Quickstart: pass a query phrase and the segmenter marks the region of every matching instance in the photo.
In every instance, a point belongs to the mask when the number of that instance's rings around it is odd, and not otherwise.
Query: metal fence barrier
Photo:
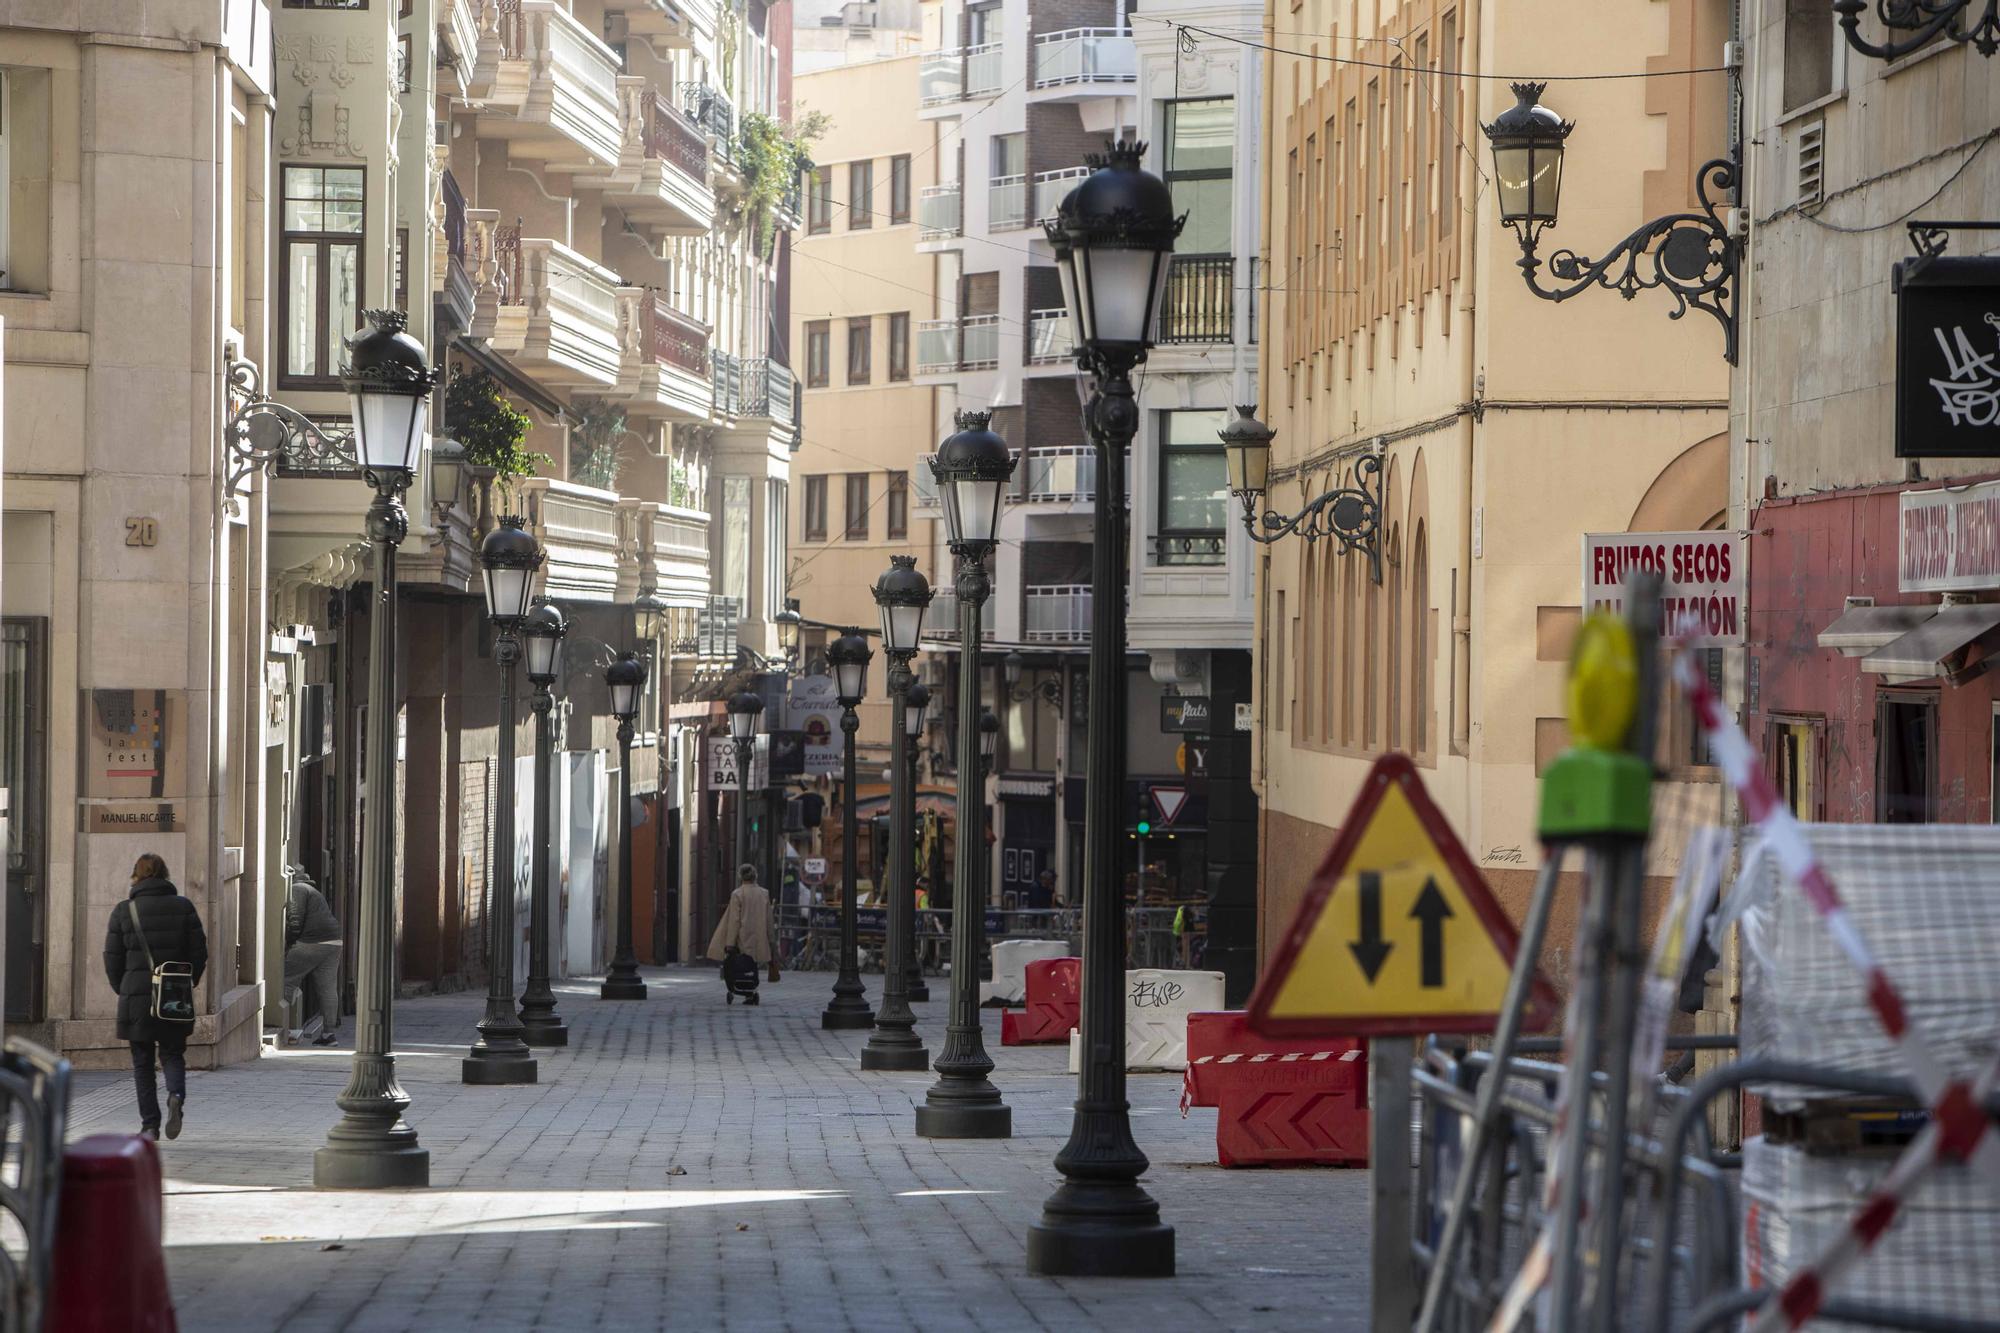
[[[40,1330],[55,1242],[71,1078],[70,1062],[46,1049],[18,1038],[8,1038],[0,1049],[0,1124],[5,1139],[0,1141],[0,1217],[4,1217],[5,1245],[0,1250],[0,1322],[8,1332]]]

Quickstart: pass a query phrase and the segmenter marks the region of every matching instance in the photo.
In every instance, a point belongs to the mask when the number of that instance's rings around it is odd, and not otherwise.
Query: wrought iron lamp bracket
[[[1737,280],[1741,249],[1724,219],[1718,197],[1735,190],[1741,173],[1734,158],[1715,158],[1701,166],[1696,181],[1700,211],[1669,214],[1643,224],[1599,258],[1593,259],[1566,248],[1554,251],[1546,260],[1549,271],[1560,285],[1544,286],[1537,273],[1544,261],[1535,251],[1544,223],[1517,223],[1523,257],[1517,262],[1532,293],[1559,304],[1594,286],[1614,290],[1630,301],[1643,289],[1662,288],[1675,298],[1669,318],[1680,319],[1691,307],[1712,315],[1724,329],[1726,361],[1737,363]]]
[[[264,395],[257,365],[231,355],[226,366],[226,383],[230,415],[223,434],[228,466],[223,489],[224,508],[233,516],[240,513],[238,489],[253,471],[270,470],[289,457],[307,471],[358,474],[361,470],[352,426],[328,426]]]
[[[1041,701],[1051,707],[1059,718],[1064,714],[1064,707],[1060,681],[1044,677],[1032,685],[1017,685],[1010,690],[1010,698],[1017,703],[1027,702],[1031,697],[1039,697]]]
[[[1889,63],[1914,54],[1942,35],[1954,43],[1970,45],[1986,58],[2000,53],[2000,0],[1984,0],[1980,15],[1968,27],[1965,18],[1981,0],[1874,0],[1874,9],[1881,24],[1891,31],[1909,35],[1877,44],[1860,35],[1859,18],[1868,7],[1868,0],[1835,0],[1834,7],[1851,50]]]
[[[1382,581],[1380,527],[1383,504],[1382,456],[1376,452],[1362,455],[1356,464],[1356,486],[1331,488],[1306,503],[1299,511],[1286,517],[1271,509],[1256,515],[1256,496],[1249,494],[1242,495],[1245,529],[1253,541],[1268,545],[1287,535],[1300,535],[1310,542],[1324,538],[1338,543],[1341,554],[1359,550],[1368,555],[1372,580],[1379,585]]]

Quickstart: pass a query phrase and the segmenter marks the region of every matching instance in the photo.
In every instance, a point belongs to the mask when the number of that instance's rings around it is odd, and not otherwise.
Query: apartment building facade
[[[329,376],[340,337],[364,308],[399,307],[446,376],[402,561],[402,983],[418,988],[473,985],[485,968],[483,906],[502,856],[511,859],[526,921],[533,739],[521,684],[512,849],[491,843],[499,793],[499,682],[481,596],[477,547],[503,514],[520,514],[546,553],[538,590],[564,607],[571,625],[558,699],[550,861],[560,901],[552,953],[559,973],[598,971],[615,936],[619,753],[601,672],[617,652],[635,650],[650,667],[632,759],[635,932],[642,959],[678,958],[720,910],[720,862],[697,835],[726,797],[703,762],[722,698],[776,656],[791,455],[799,405],[788,363],[782,280],[797,199],[788,138],[790,6],[465,0],[389,5],[289,0],[277,14],[274,283],[281,309],[266,379],[281,400],[310,415],[344,408]],[[289,704],[283,801],[272,817],[287,832],[270,872],[308,875],[350,921],[360,794],[357,723],[366,681],[366,562],[357,543],[366,492],[320,458],[286,458],[271,479],[273,623],[297,628],[271,669]],[[466,461],[454,486],[444,439],[464,444]],[[520,428],[514,468],[493,441]]]
[[[1586,534],[1685,532],[1722,527],[1728,510],[1727,367],[1720,328],[1704,314],[1670,321],[1671,296],[1590,291],[1557,305],[1530,292],[1517,265],[1519,242],[1498,220],[1491,159],[1479,127],[1513,103],[1505,75],[1556,75],[1542,99],[1577,126],[1568,138],[1560,219],[1540,244],[1599,254],[1649,219],[1695,206],[1696,167],[1728,150],[1731,86],[1716,68],[1730,34],[1728,6],[1706,0],[1616,0],[1578,26],[1572,7],[1532,0],[1286,0],[1271,15],[1291,53],[1268,56],[1265,241],[1270,287],[1263,310],[1262,417],[1277,430],[1267,505],[1287,514],[1334,486],[1380,485],[1381,518],[1373,551],[1285,537],[1258,553],[1257,781],[1263,802],[1261,947],[1283,930],[1377,754],[1407,751],[1502,901],[1522,911],[1540,855],[1534,833],[1536,774],[1567,742],[1563,688],[1569,645],[1583,606],[1582,551]],[[1669,718],[1661,759],[1674,775],[1662,805],[1674,821],[1721,819],[1719,788],[1684,714]],[[1679,840],[1662,836],[1648,889],[1672,870]],[[1572,920],[1557,920],[1550,940],[1568,941]],[[1740,671],[1740,647],[1715,667]]]
[[[935,444],[934,387],[916,381],[914,327],[934,308],[930,266],[915,255],[916,195],[935,180],[938,143],[933,125],[910,114],[916,102],[918,59],[915,53],[887,58],[868,58],[799,75],[794,86],[800,104],[829,118],[806,189],[804,225],[794,247],[791,303],[808,426],[793,462],[794,510],[789,581],[803,617],[831,624],[872,628],[880,623],[871,590],[894,554],[913,553],[935,586],[949,580],[934,560],[936,518],[917,515],[912,477]],[[859,716],[857,813],[865,822],[888,809],[883,775],[890,757],[891,711],[885,688],[886,663],[878,651]],[[834,880],[847,853],[838,843],[839,805],[849,794],[834,791],[833,775],[821,775],[828,796],[821,843]],[[833,632],[805,628],[800,659],[808,676],[825,676],[824,649]],[[875,877],[874,857],[864,848],[856,864],[862,877]]]
[[[274,88],[267,6],[180,0],[141,7],[9,7],[0,17],[0,311],[5,330],[4,655],[0,655],[0,786],[7,788],[6,1029],[64,1052],[81,1067],[123,1066],[129,1056],[115,1032],[116,997],[102,979],[102,935],[140,852],[157,852],[202,914],[212,948],[188,1060],[206,1067],[256,1054],[262,991],[272,973],[264,849],[277,834],[265,817],[262,512],[254,504],[228,504],[232,478],[225,450],[227,348],[263,356],[269,317],[265,280],[267,152]]]
[[[1750,667],[1743,716],[1783,794],[1802,819],[1841,822],[1985,823],[1995,820],[2000,702],[1984,664],[1995,649],[2000,571],[1985,522],[2000,486],[2000,448],[1988,392],[2000,321],[2000,245],[1991,231],[1923,232],[1917,223],[2000,218],[2000,110],[1995,61],[1941,35],[1926,44],[1864,16],[1858,32],[1866,43],[1917,48],[1885,58],[1850,46],[1831,11],[1768,5],[1750,38],[1745,100],[1752,197],[1744,355],[1734,382],[1732,515],[1751,535]]]
[[[1091,169],[1088,159],[1121,133],[1149,140],[1148,167],[1166,179],[1190,217],[1176,257],[1157,347],[1141,382],[1142,427],[1131,454],[1132,544],[1127,563],[1132,673],[1126,863],[1119,872],[1155,906],[1191,904],[1202,916],[1208,961],[1248,988],[1254,907],[1255,799],[1249,784],[1247,732],[1236,731],[1236,703],[1250,703],[1251,545],[1230,517],[1218,429],[1257,380],[1255,321],[1261,198],[1253,170],[1261,135],[1261,73],[1256,52],[1240,47],[1189,61],[1178,48],[1173,21],[1254,26],[1259,12],[1239,6],[1172,6],[1129,17],[1124,6],[1013,0],[983,6],[949,1],[924,5],[927,53],[919,73],[919,114],[939,129],[938,183],[919,191],[918,246],[935,264],[936,315],[917,326],[917,377],[938,386],[936,439],[961,407],[992,411],[994,428],[1018,446],[1017,490],[1003,520],[989,624],[989,698],[1003,721],[997,795],[998,897],[1025,902],[1042,869],[1056,869],[1058,892],[1074,897],[1082,871],[1082,788],[1091,597],[1089,544],[1096,468],[1082,425],[1067,322],[1051,250],[1039,224]],[[934,624],[951,626],[949,600]]]

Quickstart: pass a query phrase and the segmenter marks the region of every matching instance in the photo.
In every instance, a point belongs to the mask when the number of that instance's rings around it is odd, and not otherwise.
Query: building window
[[[1187,219],[1175,252],[1190,255],[1227,255],[1232,253],[1232,180],[1234,141],[1233,98],[1217,98],[1166,103],[1165,178],[1172,191],[1176,209],[1186,211]]]
[[[828,232],[831,228],[832,200],[831,167],[818,167],[812,172],[809,205],[809,233],[816,234]]]
[[[722,478],[721,546],[718,584],[720,596],[735,599],[739,615],[750,615],[752,478],[745,475],[729,475]]]
[[[907,381],[910,377],[909,343],[910,335],[910,315],[906,312],[898,312],[888,315],[888,380],[893,381]]]
[[[1156,564],[1223,564],[1229,495],[1225,454],[1218,435],[1227,414],[1218,410],[1162,412]]]
[[[1877,695],[1876,820],[1885,823],[1928,823],[1936,821],[1938,695],[1930,692],[1880,690]]]
[[[293,386],[336,383],[343,354],[343,339],[360,327],[360,294],[363,288],[364,168],[288,167],[283,168],[282,319],[284,338],[282,382]]]
[[[805,330],[806,350],[806,380],[808,389],[828,387],[830,372],[830,326],[825,320],[807,323]]]
[[[1783,110],[1789,112],[1829,96],[1835,88],[1835,64],[1838,46],[1835,39],[1835,15],[1831,6],[1812,0],[1786,0],[1784,40]]]
[[[825,541],[827,533],[827,477],[823,475],[810,475],[804,478],[805,486],[803,524],[803,536],[805,541]]]
[[[910,154],[894,156],[890,162],[891,173],[890,220],[893,224],[909,223],[911,217],[911,195],[912,161]]]
[[[846,474],[845,480],[846,502],[844,537],[848,540],[866,540],[868,536],[869,486],[869,475],[864,473]]]
[[[892,540],[901,540],[907,537],[908,525],[908,496],[909,474],[903,470],[888,473],[886,490],[887,510],[886,517],[887,537]]]
[[[864,385],[870,382],[871,366],[872,320],[868,318],[848,320],[847,349],[847,371],[846,382],[850,385]]]
[[[873,161],[857,161],[849,164],[849,230],[866,229],[872,226],[873,214]]]
[[[399,227],[396,234],[397,240],[395,258],[395,291],[394,302],[395,308],[409,314],[409,298],[408,275],[410,234],[408,227]]]

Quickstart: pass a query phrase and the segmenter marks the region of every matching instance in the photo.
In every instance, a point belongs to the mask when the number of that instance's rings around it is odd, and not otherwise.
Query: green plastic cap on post
[[[1542,776],[1537,834],[1545,843],[1607,837],[1642,837],[1649,831],[1652,770],[1649,760],[1629,748],[1633,734],[1645,732],[1633,725],[1641,702],[1634,638],[1628,625],[1607,613],[1597,612],[1581,625],[1572,654],[1567,692],[1573,744],[1554,760]]]

